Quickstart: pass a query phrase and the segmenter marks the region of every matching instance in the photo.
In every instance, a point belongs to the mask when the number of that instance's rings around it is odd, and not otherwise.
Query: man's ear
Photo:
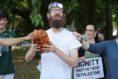
[[[65,12],[64,14],[64,19],[65,17]]]
[[[48,12],[47,14],[47,18],[50,18],[50,16]]]
[[[63,16],[66,22],[67,19],[65,14],[64,12]]]

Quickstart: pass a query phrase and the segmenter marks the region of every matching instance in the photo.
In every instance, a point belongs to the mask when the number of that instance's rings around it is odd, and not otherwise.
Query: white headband
[[[54,3],[50,3],[48,7],[49,11],[51,8],[58,8],[63,9],[63,4],[56,2],[52,2]]]

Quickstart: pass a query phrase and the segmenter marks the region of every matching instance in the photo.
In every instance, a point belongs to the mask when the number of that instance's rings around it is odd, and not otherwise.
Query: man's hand
[[[54,52],[54,47],[51,46],[53,45],[47,45],[49,44],[42,45],[34,44],[32,45],[34,52],[47,53],[50,51]]]
[[[31,40],[32,36],[32,33],[29,34],[23,38],[26,40]]]
[[[50,51],[55,53],[58,49],[58,48],[51,43],[50,45],[43,45],[43,48],[42,48],[45,52],[49,52]]]
[[[81,37],[81,34],[77,32],[73,32],[73,34],[76,38],[76,39],[80,41]]]
[[[32,44],[33,50],[35,52],[39,52],[40,50],[40,46],[37,44]]]

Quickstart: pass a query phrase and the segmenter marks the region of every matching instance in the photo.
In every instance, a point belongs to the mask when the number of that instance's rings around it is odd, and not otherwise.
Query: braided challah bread
[[[47,32],[43,31],[45,30],[40,29],[38,30],[34,30],[32,34],[32,38],[33,44],[37,44],[40,45],[40,52],[43,53],[44,51],[42,48],[44,47],[42,46],[48,44],[46,45],[50,45],[50,44]]]

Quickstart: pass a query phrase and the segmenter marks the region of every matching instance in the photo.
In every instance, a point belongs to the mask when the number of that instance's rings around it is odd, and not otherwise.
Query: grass
[[[38,60],[40,59],[34,58],[32,62],[28,63],[24,60],[25,55],[28,49],[29,48],[23,47],[25,48],[19,47],[13,47],[13,61],[15,68],[15,79],[39,79],[39,73],[37,69],[36,68],[37,63],[38,65]]]

